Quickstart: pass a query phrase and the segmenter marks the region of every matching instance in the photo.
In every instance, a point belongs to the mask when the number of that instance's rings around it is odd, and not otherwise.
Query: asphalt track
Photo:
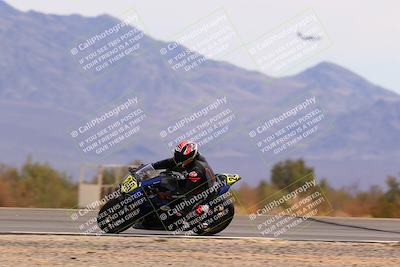
[[[258,229],[259,225],[263,223],[267,217],[260,217],[252,221],[248,216],[242,215],[237,215],[227,229],[214,238],[266,238],[292,240],[362,242],[400,242],[400,219],[345,218],[321,217],[310,218],[288,231],[277,236],[270,234],[262,235]],[[75,220],[71,219],[71,215],[78,214],[78,210],[60,209],[3,208],[2,208],[0,208],[0,234],[56,234],[71,235],[84,234],[80,227],[96,216],[95,210],[81,216],[74,217]],[[159,231],[149,231],[145,230],[129,229],[123,233],[123,236],[146,236],[151,235],[176,237],[169,232]]]

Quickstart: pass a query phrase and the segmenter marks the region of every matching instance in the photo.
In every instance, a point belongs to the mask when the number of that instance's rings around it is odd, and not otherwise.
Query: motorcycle
[[[200,190],[201,184],[191,192],[183,194],[179,193],[180,184],[185,178],[181,173],[169,171],[157,172],[150,163],[135,169],[131,168],[116,191],[113,198],[109,199],[100,210],[97,217],[97,224],[103,233],[120,233],[130,228],[152,230],[160,230],[177,233],[204,235],[214,235],[224,230],[231,222],[235,213],[233,196],[229,190],[231,186],[241,179],[240,175],[223,173],[215,175],[215,182],[205,190]]]

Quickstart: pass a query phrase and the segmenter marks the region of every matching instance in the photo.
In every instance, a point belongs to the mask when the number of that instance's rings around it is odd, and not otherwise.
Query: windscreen
[[[150,178],[154,176],[156,170],[153,168],[152,164],[147,164],[145,165],[136,171],[136,177],[140,179],[142,181]]]

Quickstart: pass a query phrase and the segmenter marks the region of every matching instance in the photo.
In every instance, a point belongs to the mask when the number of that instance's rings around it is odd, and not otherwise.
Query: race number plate
[[[226,181],[228,185],[232,185],[241,179],[239,175],[235,174],[224,174],[226,177]]]
[[[121,192],[126,193],[128,193],[134,190],[138,187],[138,183],[135,178],[131,174],[127,176],[126,176],[121,186]]]

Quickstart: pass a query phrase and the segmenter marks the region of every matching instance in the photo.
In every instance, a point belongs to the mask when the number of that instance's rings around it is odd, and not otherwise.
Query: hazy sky
[[[249,42],[269,31],[307,8],[311,8],[316,12],[333,42],[332,46],[312,60],[302,65],[302,69],[321,61],[330,61],[341,65],[361,75],[374,83],[396,91],[400,93],[400,30],[400,1],[344,0],[329,1],[291,0],[272,1],[268,0],[202,0],[170,0],[166,1],[154,0],[118,0],[112,1],[78,0],[7,0],[6,2],[21,10],[26,11],[30,9],[46,13],[61,14],[71,14],[76,13],[88,16],[94,16],[106,13],[117,17],[128,9],[135,8],[139,13],[149,34],[156,39],[166,40],[187,26],[200,18],[221,7],[226,10],[243,41]],[[235,59],[234,63],[250,68],[255,68],[245,60]]]

